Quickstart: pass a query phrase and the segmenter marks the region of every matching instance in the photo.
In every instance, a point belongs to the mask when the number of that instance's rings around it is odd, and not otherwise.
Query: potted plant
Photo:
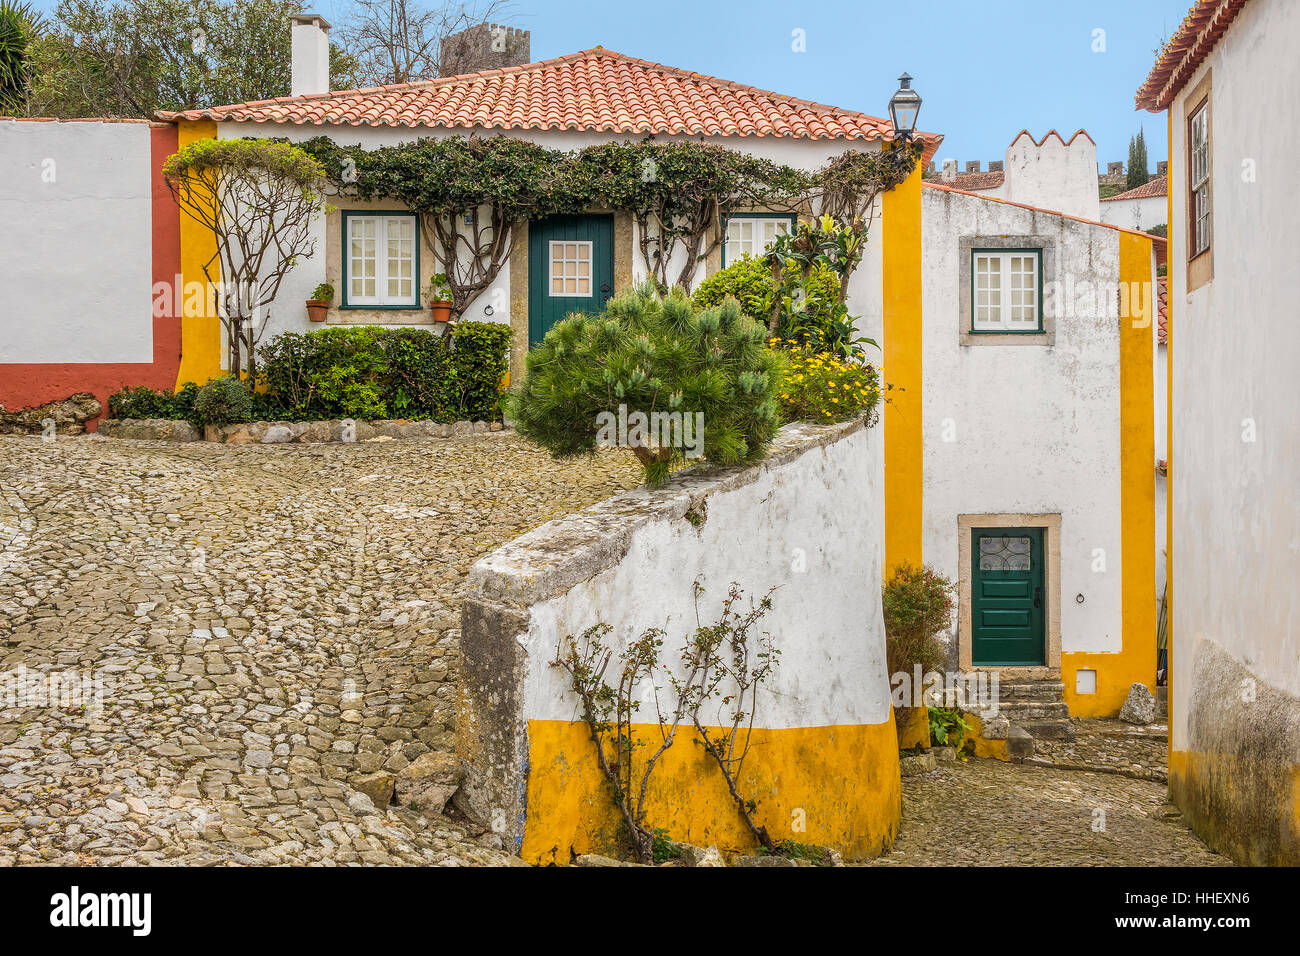
[[[447,275],[443,273],[439,273],[433,276],[430,293],[430,307],[434,321],[442,323],[449,322],[453,305],[452,298],[452,290]]]
[[[334,287],[327,282],[322,282],[314,290],[311,298],[306,301],[306,306],[310,321],[315,322],[326,322],[327,311],[334,294]]]

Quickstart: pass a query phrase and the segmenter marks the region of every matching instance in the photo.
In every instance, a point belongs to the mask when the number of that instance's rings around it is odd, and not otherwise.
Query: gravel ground
[[[0,438],[0,859],[0,864],[515,863],[492,840],[442,816],[425,820],[398,808],[374,808],[346,782],[382,768],[394,773],[427,751],[452,749],[462,578],[477,557],[539,524],[640,483],[632,456],[615,452],[561,464],[509,432],[446,439],[304,446],[173,444],[93,438]]]

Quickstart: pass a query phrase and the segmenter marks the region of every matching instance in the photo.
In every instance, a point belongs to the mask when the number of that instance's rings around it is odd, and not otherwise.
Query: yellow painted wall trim
[[[177,387],[190,380],[201,384],[221,374],[221,328],[219,319],[205,308],[198,298],[186,296],[184,313],[181,319],[181,358],[177,378]],[[211,232],[184,211],[179,210],[179,240],[180,262],[183,290],[194,289],[193,283],[205,285],[207,280],[202,267],[216,253],[216,241]],[[178,150],[199,139],[216,139],[216,123],[209,121],[179,121],[178,126]],[[213,278],[219,280],[219,270],[213,266]]]
[[[922,397],[922,228],[921,173],[919,166],[904,183],[884,195],[882,202],[882,233],[883,377],[893,388],[884,416],[885,573],[901,562],[922,563],[923,490]]]
[[[1173,374],[1172,355],[1175,312],[1174,304],[1176,299],[1168,264],[1173,261],[1174,200],[1177,163],[1173,154],[1173,113],[1170,109],[1167,113],[1167,220],[1166,235],[1167,331],[1165,361],[1166,385],[1166,460],[1168,465],[1165,483],[1166,505],[1165,509],[1166,531],[1165,570],[1165,619],[1167,650],[1166,661],[1172,663],[1174,650],[1173,605],[1173,503],[1172,498],[1173,476]],[[1172,669],[1167,662],[1166,673],[1167,715],[1171,732],[1169,736],[1171,754],[1173,745],[1173,718],[1175,705]]]
[[[1122,619],[1121,649],[1119,653],[1067,653],[1062,655],[1062,679],[1071,716],[1113,716],[1122,706],[1132,683],[1141,682],[1154,691],[1156,671],[1155,540],[1154,396],[1153,339],[1155,326],[1151,239],[1136,234],[1119,233],[1120,283],[1131,289],[1140,286],[1142,301],[1151,304],[1148,317],[1121,316],[1119,369],[1121,517],[1121,597]],[[1076,694],[1076,673],[1081,667],[1097,670],[1096,694]]]
[[[871,858],[890,848],[897,836],[901,812],[901,788],[896,733],[892,719],[879,724],[754,730],[751,749],[737,785],[743,795],[758,802],[756,820],[775,840],[829,846],[850,859]],[[527,787],[527,816],[521,855],[526,862],[568,864],[573,853],[620,853],[620,819],[598,765],[585,723],[534,719],[528,723],[529,776]],[[756,848],[728,792],[723,776],[686,727],[681,729],[675,744],[664,753],[651,778],[646,824],[667,830],[670,838],[703,846],[716,845],[725,853],[753,852]],[[659,729],[654,723],[633,726],[633,738],[658,741]]]

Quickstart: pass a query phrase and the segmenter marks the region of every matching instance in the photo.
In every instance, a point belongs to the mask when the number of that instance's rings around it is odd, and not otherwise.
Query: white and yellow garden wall
[[[756,600],[774,586],[773,608],[762,621],[782,655],[774,676],[759,692],[751,750],[739,783],[743,795],[758,802],[756,818],[776,839],[831,846],[850,858],[873,857],[892,845],[900,820],[900,783],[895,732],[889,701],[879,587],[883,562],[882,455],[880,433],[857,422],[830,426],[787,426],[758,466],[675,476],[662,489],[632,491],[543,526],[479,561],[462,611],[463,701],[458,731],[468,773],[458,800],[464,810],[490,824],[526,861],[568,863],[573,853],[616,851],[620,823],[565,671],[552,666],[560,641],[601,621],[613,627],[608,640],[616,653],[650,626],[666,630],[662,661],[676,666],[683,639],[698,623],[692,581],[707,589],[699,602],[699,621],[712,623],[732,581]],[[733,852],[755,849],[719,772],[685,728],[651,777],[647,825],[665,829],[672,838]],[[645,702],[635,732],[658,740],[652,690],[645,686],[637,696]]]

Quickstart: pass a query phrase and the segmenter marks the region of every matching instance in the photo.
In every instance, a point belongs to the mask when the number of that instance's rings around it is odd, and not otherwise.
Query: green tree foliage
[[[49,29],[32,44],[29,115],[149,118],[157,110],[186,110],[289,95],[290,89],[290,15],[305,9],[297,0],[60,0]],[[356,62],[336,45],[331,45],[331,76],[335,90],[355,87]]]
[[[944,648],[937,638],[939,633],[950,625],[953,611],[952,582],[931,568],[903,562],[896,566],[883,588],[882,597],[884,622],[886,631],[887,663],[890,674],[909,671],[918,663],[924,672],[941,668],[944,662]]]
[[[735,301],[698,311],[680,289],[663,296],[647,284],[616,297],[599,317],[576,314],[556,324],[528,355],[526,378],[509,405],[517,430],[561,458],[594,452],[601,440],[602,414],[618,415],[622,405],[626,414],[681,413],[683,419],[703,414],[702,457],[717,466],[759,460],[778,428],[777,390],[782,360],[764,346],[765,329],[742,313]],[[629,429],[628,445],[642,463],[648,484],[661,484],[675,462],[686,461],[685,448],[671,442],[666,445],[651,434],[639,446]]]
[[[251,421],[252,405],[249,390],[237,378],[217,378],[209,381],[198,389],[194,403],[194,415],[204,425],[222,426]]]
[[[1136,136],[1131,138],[1129,150],[1128,167],[1126,178],[1126,189],[1132,189],[1144,185],[1150,180],[1147,149],[1144,137],[1144,133],[1141,129]]]
[[[42,27],[43,20],[30,4],[0,0],[0,115],[24,115],[28,96],[30,47]]]

